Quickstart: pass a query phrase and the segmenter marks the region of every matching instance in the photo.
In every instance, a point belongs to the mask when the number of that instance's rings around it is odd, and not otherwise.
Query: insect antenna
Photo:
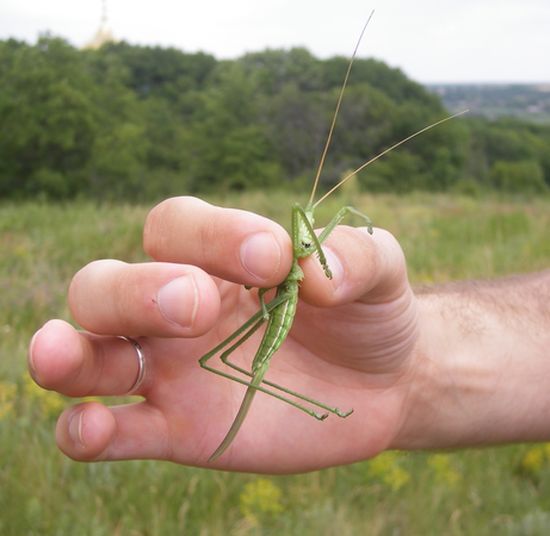
[[[318,201],[313,204],[313,208],[317,207],[317,206],[352,177],[385,155],[402,145],[423,133],[439,125],[464,114],[470,110],[466,109],[435,122],[419,130],[394,144],[381,152],[364,163],[352,172],[347,175],[339,182],[321,197]]]
[[[319,182],[321,173],[323,169],[327,153],[331,143],[335,126],[343,97],[351,71],[353,63],[364,34],[368,25],[374,14],[374,10],[373,9],[364,25],[356,44],[352,55],[348,64],[348,67],[340,90],[328,135],[324,146],[318,166],[308,204],[308,206],[312,204]]]

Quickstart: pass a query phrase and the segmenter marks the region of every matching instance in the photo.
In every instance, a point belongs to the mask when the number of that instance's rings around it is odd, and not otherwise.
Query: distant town
[[[439,84],[427,85],[427,89],[440,96],[447,108],[453,112],[468,108],[471,115],[477,115],[492,119],[508,116],[541,123],[550,123],[550,83],[542,83],[540,84]]]

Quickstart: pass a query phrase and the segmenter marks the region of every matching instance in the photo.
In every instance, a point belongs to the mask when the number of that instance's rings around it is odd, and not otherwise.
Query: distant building
[[[107,10],[107,5],[106,0],[102,0],[102,13],[99,27],[92,39],[83,46],[84,49],[99,49],[104,45],[108,43],[114,43],[118,41],[109,27],[108,23]]]

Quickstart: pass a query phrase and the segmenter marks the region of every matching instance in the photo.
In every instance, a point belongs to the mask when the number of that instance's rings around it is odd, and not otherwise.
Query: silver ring
[[[130,388],[125,394],[130,395],[134,393],[140,387],[144,380],[145,376],[146,369],[145,362],[145,355],[142,347],[136,340],[129,337],[123,336],[119,336],[118,338],[122,339],[132,344],[136,352],[138,364],[138,371],[134,382]]]

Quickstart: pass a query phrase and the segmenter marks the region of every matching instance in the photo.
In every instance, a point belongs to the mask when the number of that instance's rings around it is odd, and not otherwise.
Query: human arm
[[[392,446],[398,448],[451,448],[514,442],[550,440],[550,393],[548,389],[550,368],[550,269],[542,272],[484,281],[464,281],[419,290],[417,294],[419,305],[419,329],[421,336],[415,349],[418,361],[416,378],[412,382],[406,422]]]

